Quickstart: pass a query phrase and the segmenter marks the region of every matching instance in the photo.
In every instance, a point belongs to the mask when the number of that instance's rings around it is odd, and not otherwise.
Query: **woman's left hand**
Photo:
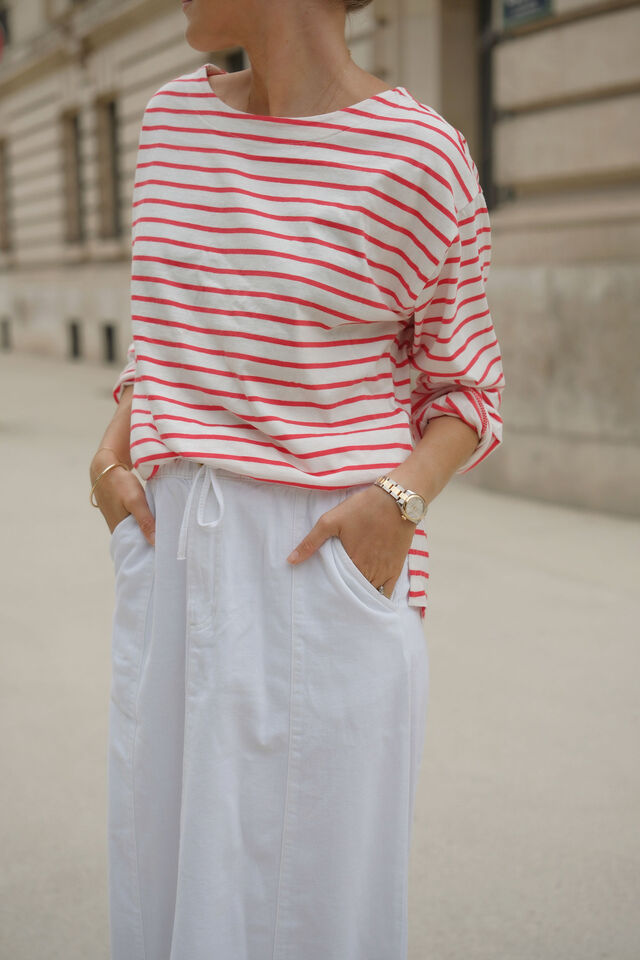
[[[384,594],[390,597],[400,575],[415,532],[415,524],[402,518],[398,506],[387,492],[373,484],[367,488],[349,496],[335,507],[324,513],[287,559],[291,563],[302,563],[331,536],[338,536],[352,561],[376,589],[384,584]]]

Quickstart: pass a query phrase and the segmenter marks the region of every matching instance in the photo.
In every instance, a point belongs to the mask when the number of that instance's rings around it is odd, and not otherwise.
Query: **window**
[[[11,240],[9,196],[8,142],[4,139],[0,139],[0,251],[9,251],[12,245]]]
[[[492,26],[493,10],[491,0],[480,0],[478,22],[479,44],[479,96],[480,130],[480,147],[477,164],[481,183],[489,212],[493,209],[498,199],[494,177],[493,130],[494,121],[493,110],[493,63],[495,36]]]
[[[4,351],[10,350],[12,345],[11,340],[11,323],[9,317],[4,317],[0,319],[0,348]]]
[[[64,112],[62,119],[64,194],[65,202],[65,242],[70,243],[78,243],[85,239],[85,229],[81,172],[80,126],[78,110]]]
[[[9,45],[11,41],[10,23],[9,16],[9,9],[8,5],[4,3],[0,3],[0,54],[4,47]]]
[[[116,362],[117,355],[116,346],[116,326],[112,323],[105,323],[102,325],[103,333],[103,356],[107,363],[112,363]]]
[[[69,339],[68,344],[69,357],[73,359],[81,357],[82,353],[81,328],[81,325],[79,321],[69,321],[68,328]]]
[[[121,212],[119,198],[120,191],[118,130],[116,101],[114,97],[100,98],[96,104],[97,114],[97,154],[99,201],[99,231],[101,239],[118,237],[122,234]]]

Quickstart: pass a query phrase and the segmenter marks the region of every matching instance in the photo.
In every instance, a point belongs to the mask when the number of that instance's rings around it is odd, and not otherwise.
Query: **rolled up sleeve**
[[[136,367],[135,348],[133,340],[129,345],[127,352],[127,360],[126,364],[120,373],[113,387],[112,394],[116,403],[120,402],[122,390],[129,383],[133,384],[135,379]]]
[[[411,346],[411,364],[417,372],[411,398],[411,425],[416,441],[422,437],[430,419],[441,416],[457,416],[477,432],[478,443],[473,453],[455,472],[461,474],[468,472],[486,458],[502,441],[502,419],[499,413],[505,381],[500,347],[494,327],[486,294],[486,288],[491,262],[491,226],[484,196],[481,190],[471,202],[457,212],[457,234],[449,245],[436,273],[423,288],[415,302],[413,317],[413,340]]]

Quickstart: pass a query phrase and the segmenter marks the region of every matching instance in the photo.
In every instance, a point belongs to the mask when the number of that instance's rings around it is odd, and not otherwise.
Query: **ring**
[[[378,591],[383,594],[384,594],[384,584],[378,587]]]

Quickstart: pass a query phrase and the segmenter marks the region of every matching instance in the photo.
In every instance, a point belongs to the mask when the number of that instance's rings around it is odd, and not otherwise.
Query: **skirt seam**
[[[289,701],[289,736],[287,752],[287,767],[285,797],[277,888],[276,897],[276,911],[274,929],[272,960],[275,960],[278,941],[282,878],[286,840],[286,832],[289,803],[293,731],[294,687],[295,653],[294,646],[295,642],[294,631],[294,600],[295,566],[290,569],[290,598],[289,621],[290,651],[290,678]],[[292,525],[294,535],[296,528],[296,512],[297,498],[293,498]]]
[[[140,881],[140,875],[139,852],[137,840],[135,790],[136,779],[135,774],[136,769],[135,760],[136,736],[139,722],[138,705],[143,661],[149,615],[154,592],[154,564],[149,574],[150,582],[148,595],[145,607],[145,612],[140,625],[144,638],[140,653],[137,674],[137,686],[134,709],[131,751],[131,798],[134,829],[133,843],[135,852],[136,881],[135,886],[137,897],[138,934],[142,957],[145,960],[147,956],[145,942]]]

